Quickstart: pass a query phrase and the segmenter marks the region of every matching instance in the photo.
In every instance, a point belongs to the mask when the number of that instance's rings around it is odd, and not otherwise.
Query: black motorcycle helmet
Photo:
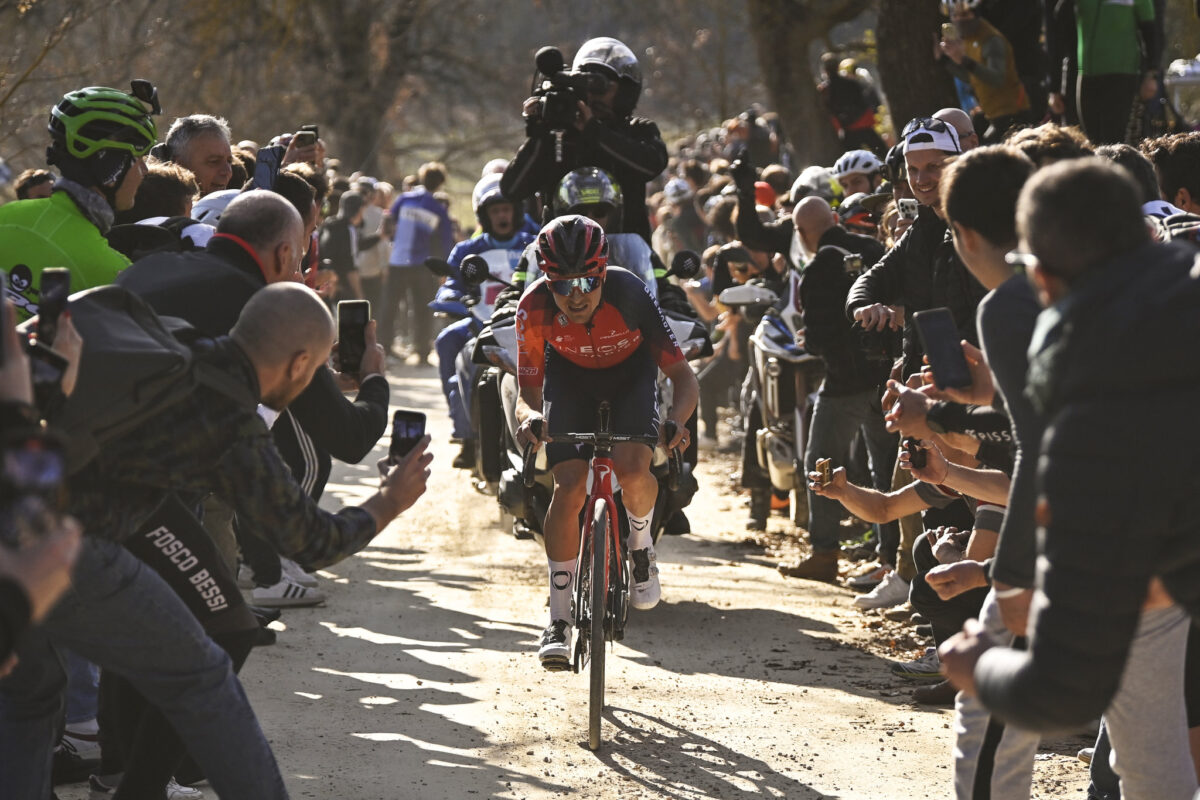
[[[613,108],[615,115],[623,119],[631,115],[639,98],[642,87],[642,73],[637,59],[632,50],[622,42],[610,37],[598,37],[587,41],[578,49],[572,64],[572,70],[601,73],[611,80],[619,81],[619,86]]]

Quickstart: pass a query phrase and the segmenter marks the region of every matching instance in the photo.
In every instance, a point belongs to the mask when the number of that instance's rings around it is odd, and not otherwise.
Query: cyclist
[[[104,87],[89,87],[70,92],[51,110],[48,128],[51,140],[46,159],[63,174],[50,197],[10,203],[0,208],[0,269],[7,273],[6,295],[16,308],[18,317],[23,320],[37,314],[40,301],[40,277],[43,267],[65,267],[70,270],[72,292],[112,283],[118,273],[130,264],[127,258],[109,246],[103,236],[113,224],[114,212],[131,209],[146,170],[144,157],[155,143],[158,131],[150,115],[160,113],[156,89],[146,80],[134,80],[131,93]]]
[[[556,484],[543,527],[549,569],[551,622],[540,641],[539,658],[546,669],[564,669],[569,658],[571,639],[571,603],[577,556],[579,515],[586,498],[590,448],[553,443],[553,433],[594,430],[598,402],[608,399],[612,409],[612,431],[625,434],[660,435],[655,386],[659,367],[674,383],[674,402],[668,419],[676,423],[676,433],[665,446],[687,448],[688,436],[685,423],[697,407],[698,383],[661,313],[641,280],[621,267],[607,268],[607,242],[601,226],[586,217],[570,215],[554,219],[538,235],[536,256],[544,276],[531,285],[519,303],[517,317],[519,397],[516,408],[519,445],[547,443],[547,460]],[[629,523],[633,579],[630,604],[641,611],[656,606],[661,594],[650,525],[658,488],[650,469],[652,449],[637,443],[616,443],[612,452]],[[545,418],[540,439],[533,431],[534,423]]]

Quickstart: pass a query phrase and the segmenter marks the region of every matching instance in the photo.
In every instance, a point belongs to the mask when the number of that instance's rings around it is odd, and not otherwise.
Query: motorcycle
[[[803,325],[798,296],[800,275],[790,272],[784,299],[769,288],[751,283],[727,288],[719,296],[720,302],[750,319],[761,314],[749,341],[749,371],[743,388],[742,407],[747,439],[754,458],[744,458],[743,469],[755,467],[766,473],[772,488],[790,495],[790,519],[798,526],[808,526],[808,503],[803,461],[816,394],[824,377],[825,369],[823,359],[805,351]]]
[[[539,451],[533,465],[533,485],[527,489],[523,475],[523,453],[516,443],[517,357],[515,314],[501,314],[494,317],[475,340],[474,361],[484,367],[474,387],[471,414],[479,436],[477,457],[481,481],[497,496],[503,517],[511,518],[513,533],[518,539],[542,538],[541,527],[553,489],[553,479],[547,467],[544,449]],[[668,460],[666,451],[659,446],[652,459],[652,471],[659,482],[659,498],[652,520],[653,538],[656,542],[665,531],[667,520],[689,503],[698,486],[690,463],[683,463],[675,489],[668,485]],[[706,328],[695,319],[670,311],[663,311],[684,356],[691,361],[712,353]],[[677,254],[668,273],[686,280],[698,273],[700,259],[691,251]],[[660,408],[670,408],[673,390],[669,382],[660,371],[658,378]],[[464,262],[463,277],[472,280]],[[621,526],[628,524],[621,514]]]

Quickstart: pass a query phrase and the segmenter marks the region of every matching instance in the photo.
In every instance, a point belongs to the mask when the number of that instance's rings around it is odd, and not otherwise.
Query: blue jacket
[[[444,206],[423,186],[414,190],[401,194],[394,203],[388,213],[395,222],[395,230],[389,264],[394,267],[417,266],[424,269],[423,261],[432,255],[440,256],[449,252],[453,244],[453,237],[449,215]]]

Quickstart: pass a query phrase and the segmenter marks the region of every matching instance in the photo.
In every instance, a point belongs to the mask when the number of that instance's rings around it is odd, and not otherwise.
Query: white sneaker
[[[936,648],[929,647],[920,658],[906,662],[893,662],[890,668],[892,673],[900,677],[912,680],[942,680],[944,676],[940,675],[940,660]]]
[[[319,605],[325,602],[326,598],[325,594],[318,589],[309,588],[301,585],[284,573],[280,582],[272,586],[254,588],[251,593],[252,605],[267,607],[306,607]]]
[[[633,584],[631,591],[631,606],[638,610],[647,610],[656,606],[660,600],[661,592],[655,551],[652,546],[643,549],[631,551]]]
[[[866,594],[856,596],[853,602],[854,606],[861,609],[873,609],[886,608],[898,605],[907,601],[909,596],[909,583],[903,579],[895,572],[889,572],[876,587]]]
[[[120,782],[121,774],[105,776],[91,775],[88,782],[89,789],[88,800],[107,800],[113,796]],[[180,785],[172,778],[166,786],[166,794],[167,800],[203,800],[204,795],[201,790]]]
[[[280,560],[283,574],[290,577],[299,584],[308,588],[318,588],[318,583],[316,577],[303,570],[298,563],[281,555]]]

